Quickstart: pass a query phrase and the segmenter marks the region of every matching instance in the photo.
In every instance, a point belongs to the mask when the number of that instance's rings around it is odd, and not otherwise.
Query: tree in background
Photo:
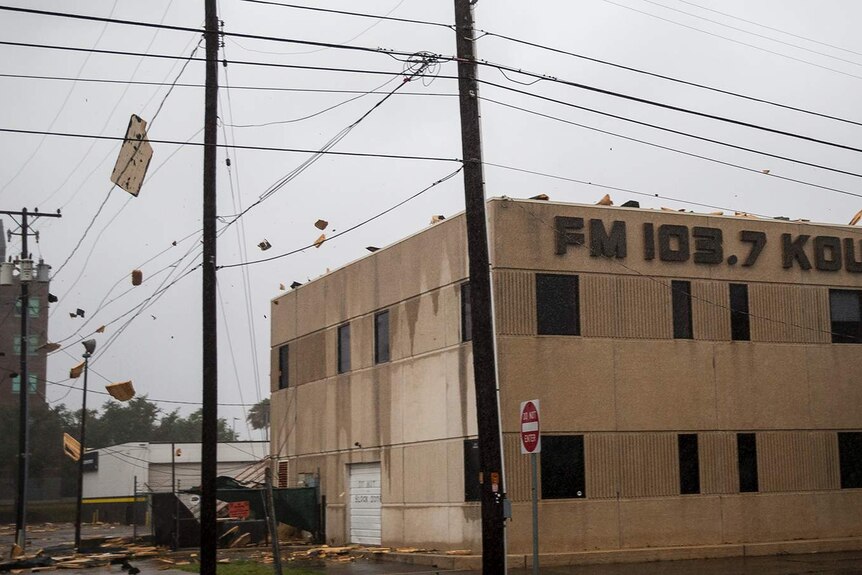
[[[177,409],[162,415],[162,410],[145,396],[141,396],[124,403],[109,400],[103,405],[101,414],[88,411],[86,447],[91,449],[131,442],[200,442],[202,437],[202,409],[198,409],[187,416],[182,418]],[[218,418],[218,441],[234,441],[238,437],[231,429],[224,418]]]
[[[250,426],[255,430],[264,429],[268,430],[270,422],[270,399],[268,398],[262,400],[250,408],[247,414],[246,418]]]

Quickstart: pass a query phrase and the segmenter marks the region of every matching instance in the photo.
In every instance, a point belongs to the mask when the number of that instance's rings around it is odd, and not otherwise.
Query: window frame
[[[374,361],[375,365],[387,363],[391,360],[391,347],[390,314],[388,309],[376,313],[374,316]],[[385,318],[385,328],[381,330],[381,320]],[[381,345],[385,340],[385,346]]]
[[[573,274],[537,273],[535,277],[536,299],[536,323],[537,335],[581,336],[579,275]],[[572,301],[567,302],[564,296],[569,290],[563,288],[571,288]]]
[[[351,341],[350,332],[350,323],[348,322],[338,326],[336,339],[337,351],[337,373],[341,374],[349,372],[351,368],[351,360],[350,345]]]

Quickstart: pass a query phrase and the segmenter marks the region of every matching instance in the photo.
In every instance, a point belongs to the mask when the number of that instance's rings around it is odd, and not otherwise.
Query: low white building
[[[186,489],[200,485],[201,443],[161,443],[133,442],[87,451],[84,456],[83,497],[85,520],[130,521],[135,494],[139,495],[139,502],[144,501],[147,493],[167,492]],[[263,475],[264,459],[269,456],[269,441],[237,441],[219,443],[217,454],[217,475],[232,477],[241,480],[260,480]]]

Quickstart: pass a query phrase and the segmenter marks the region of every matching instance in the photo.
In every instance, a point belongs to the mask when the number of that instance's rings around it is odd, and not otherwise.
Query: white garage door
[[[371,463],[353,464],[349,465],[349,542],[366,545],[381,545],[381,474],[380,463]]]

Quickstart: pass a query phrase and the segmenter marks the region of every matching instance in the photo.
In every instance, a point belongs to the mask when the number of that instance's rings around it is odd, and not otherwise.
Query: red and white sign
[[[229,516],[233,519],[238,519],[243,520],[248,518],[250,514],[250,506],[248,501],[237,501],[228,503],[228,510]]]
[[[540,401],[537,399],[521,403],[520,411],[521,429],[520,435],[521,439],[521,454],[527,454],[538,453],[541,451],[540,428]]]

